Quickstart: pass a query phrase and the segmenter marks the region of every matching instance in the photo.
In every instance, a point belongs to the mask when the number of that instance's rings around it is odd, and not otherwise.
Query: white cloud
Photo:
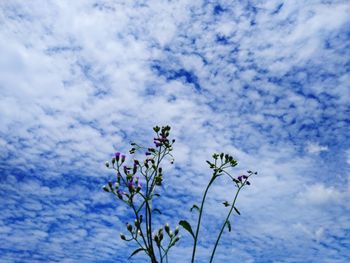
[[[320,145],[317,143],[308,142],[306,148],[307,152],[313,154],[318,154],[325,151],[328,151],[328,146],[324,146]]]

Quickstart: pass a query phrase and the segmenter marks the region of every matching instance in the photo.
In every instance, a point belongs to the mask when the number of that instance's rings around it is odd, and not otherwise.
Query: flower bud
[[[157,244],[159,244],[159,239],[158,235],[156,235],[155,234],[154,239]]]
[[[121,162],[122,164],[125,160],[126,156],[125,155],[121,155]]]
[[[169,233],[168,233],[170,238],[172,238],[174,235],[172,231],[170,229]]]
[[[164,227],[165,231],[169,234],[170,228],[169,224],[167,222],[166,225]]]
[[[106,192],[110,192],[110,188],[109,187],[105,185],[104,187],[103,185],[103,190]]]
[[[136,218],[134,223],[137,228],[139,228],[140,225],[138,220]]]
[[[178,236],[174,239],[174,243],[172,244],[174,244],[179,241],[180,237]]]
[[[127,226],[128,231],[131,232],[132,232],[133,228],[131,224],[128,223]]]
[[[115,158],[118,163],[120,156],[120,152],[116,152],[118,153],[115,153]]]
[[[121,234],[120,233],[120,237],[122,240],[126,240],[126,239],[125,235]]]
[[[158,232],[159,240],[160,241],[162,241],[163,237],[163,230],[161,227]]]
[[[105,164],[105,165],[108,169],[110,165],[108,161],[106,161]]]
[[[112,158],[112,165],[114,165],[116,161],[116,159],[114,158]]]
[[[155,184],[159,186],[162,184],[162,176],[158,175],[160,176],[156,176],[155,179]]]
[[[174,232],[175,236],[178,235],[179,231],[179,227],[177,226]]]

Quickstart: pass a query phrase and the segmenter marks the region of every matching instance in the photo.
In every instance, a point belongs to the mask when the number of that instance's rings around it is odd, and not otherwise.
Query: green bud
[[[174,244],[179,241],[180,237],[178,235],[174,240],[173,244]]]
[[[178,235],[179,231],[179,226],[177,226],[174,232],[175,236]]]
[[[166,225],[164,227],[165,231],[169,234],[170,228],[169,224],[167,222]]]
[[[128,223],[127,226],[128,231],[131,232],[132,232],[133,228],[131,224]]]
[[[108,169],[110,165],[108,161],[106,161],[105,164],[105,165]]]
[[[120,237],[122,240],[126,240],[126,239],[125,235],[121,234],[120,233]]]
[[[157,244],[159,244],[159,239],[158,235],[156,235],[155,234],[154,239]]]

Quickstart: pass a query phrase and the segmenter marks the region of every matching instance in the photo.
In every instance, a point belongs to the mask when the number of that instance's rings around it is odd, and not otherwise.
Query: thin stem
[[[194,244],[193,249],[191,262],[194,263],[195,254],[196,252],[196,248],[199,231],[201,220],[203,209],[204,204],[206,196],[210,186],[213,182],[217,174],[214,172],[213,176],[206,189],[203,196],[198,219],[196,233],[194,239]]]
[[[214,247],[213,251],[211,255],[210,262],[208,263],[211,263],[213,260],[216,249],[222,234],[226,226],[227,222],[228,221],[231,214],[235,206],[235,203],[237,199],[239,193],[243,186],[243,185],[240,187],[239,187],[234,198],[231,208],[222,226],[219,234]]]
[[[158,246],[159,253],[160,257],[161,263],[163,263],[163,256],[162,255],[160,246]]]
[[[132,208],[136,216],[137,221],[139,224],[139,225],[138,229],[140,230],[140,234],[147,249],[148,252],[149,248],[144,236],[142,229],[140,220],[138,214],[138,213],[135,208],[133,204],[132,203]],[[138,242],[136,239],[135,240]]]

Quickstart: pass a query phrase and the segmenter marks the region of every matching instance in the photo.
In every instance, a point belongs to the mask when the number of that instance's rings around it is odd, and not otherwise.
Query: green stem
[[[147,254],[149,254],[149,248],[144,236],[141,225],[140,219],[138,215],[138,213],[135,208],[133,204],[132,207],[132,208],[136,216],[137,221],[139,224],[139,225],[138,229],[140,230],[140,234],[142,238],[148,252]],[[139,243],[137,239],[135,239],[138,243]],[[143,248],[140,244],[139,245]]]
[[[216,175],[216,172],[215,172],[205,191],[203,196],[198,219],[196,233],[194,239],[194,244],[193,249],[191,262],[194,263],[197,242],[199,231],[201,220],[203,209],[203,208],[207,193],[209,189],[209,188],[215,179]]]
[[[226,226],[227,222],[228,221],[231,214],[235,206],[235,203],[237,199],[239,193],[242,188],[242,187],[243,186],[239,187],[234,198],[231,208],[222,226],[219,234],[214,247],[213,251],[211,255],[210,262],[208,263],[212,263],[216,249],[222,234]]]
[[[158,246],[159,253],[160,257],[161,263],[163,263],[163,256],[162,255],[160,246]]]

